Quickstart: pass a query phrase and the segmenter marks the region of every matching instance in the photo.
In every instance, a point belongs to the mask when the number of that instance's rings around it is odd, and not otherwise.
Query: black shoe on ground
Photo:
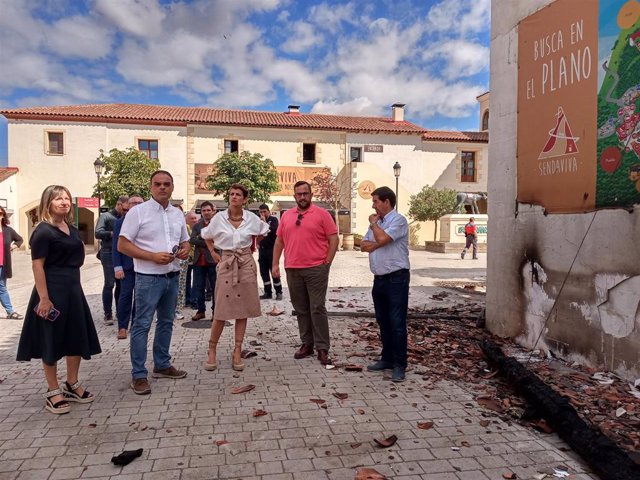
[[[393,368],[393,370],[391,380],[396,383],[403,382],[405,379],[405,369],[402,367],[397,366]]]
[[[282,300],[283,298],[283,294],[281,293],[277,293],[276,296],[276,300]]]
[[[110,313],[106,313],[104,316],[104,321],[105,325],[112,325],[114,324],[113,315]]]
[[[377,372],[386,370],[390,370],[394,367],[390,364],[381,360],[367,366],[367,370],[373,372]]]
[[[260,295],[260,300],[263,300],[272,299],[272,294],[268,294],[264,293],[266,294]]]

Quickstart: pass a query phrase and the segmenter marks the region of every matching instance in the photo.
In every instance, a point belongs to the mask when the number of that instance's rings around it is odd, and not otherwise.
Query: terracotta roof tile
[[[18,173],[19,169],[15,167],[0,167],[0,182],[2,182],[5,180]]]
[[[227,110],[198,107],[165,106],[130,104],[88,104],[84,105],[35,107],[0,110],[0,114],[8,118],[37,119],[59,119],[106,122],[129,123],[168,123],[185,125],[189,123],[246,126],[255,126],[271,128],[286,128],[328,130],[417,134],[424,133],[425,129],[407,121],[393,122],[391,118],[381,117],[368,117],[310,114],[303,113],[294,115],[288,113],[239,110]]]
[[[486,130],[481,132],[475,131],[451,131],[429,130],[422,135],[422,139],[425,141],[441,141],[464,142],[484,143],[488,143],[489,139],[489,134]]]

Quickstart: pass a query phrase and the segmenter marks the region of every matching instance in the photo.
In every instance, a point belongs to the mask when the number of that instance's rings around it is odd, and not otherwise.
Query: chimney
[[[405,105],[406,104],[396,103],[392,105],[392,120],[395,122],[399,122],[404,121],[404,109]]]
[[[288,105],[288,114],[291,115],[300,115],[300,110],[299,112],[300,106],[298,105]]]

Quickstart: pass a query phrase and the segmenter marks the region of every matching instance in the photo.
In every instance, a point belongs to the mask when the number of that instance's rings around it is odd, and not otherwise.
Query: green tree
[[[330,168],[325,167],[316,175],[312,178],[311,182],[313,186],[314,197],[321,201],[328,203],[334,211],[336,216],[336,224],[339,232],[339,223],[338,218],[339,210],[344,207],[349,205],[352,192],[356,190],[357,184],[351,181],[347,170],[343,169],[342,173],[337,175],[332,172]]]
[[[150,198],[150,176],[156,170],[160,169],[160,162],[149,158],[143,153],[132,147],[125,150],[113,149],[106,156],[101,149],[99,158],[104,162],[104,170],[100,179],[99,188],[100,195],[106,206],[114,207],[118,197],[136,192],[146,198]],[[98,183],[94,187],[93,196],[98,196]]]
[[[437,220],[444,215],[453,213],[456,203],[456,199],[457,191],[446,188],[441,190],[426,184],[419,193],[410,197],[408,216],[414,221],[436,221],[434,233],[434,241],[437,237]]]
[[[239,152],[227,153],[221,156],[214,164],[212,174],[207,177],[207,188],[217,195],[223,195],[227,201],[229,187],[234,183],[241,183],[249,189],[249,202],[269,202],[270,194],[280,190],[277,171],[272,161],[258,153],[253,154],[248,151]]]

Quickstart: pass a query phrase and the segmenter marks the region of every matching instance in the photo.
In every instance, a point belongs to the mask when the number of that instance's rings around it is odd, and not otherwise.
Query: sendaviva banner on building
[[[517,162],[518,202],[542,205],[548,213],[566,213],[590,211],[601,208],[627,208],[640,203],[640,2],[636,0],[558,0],[523,20],[518,27],[518,93]]]

